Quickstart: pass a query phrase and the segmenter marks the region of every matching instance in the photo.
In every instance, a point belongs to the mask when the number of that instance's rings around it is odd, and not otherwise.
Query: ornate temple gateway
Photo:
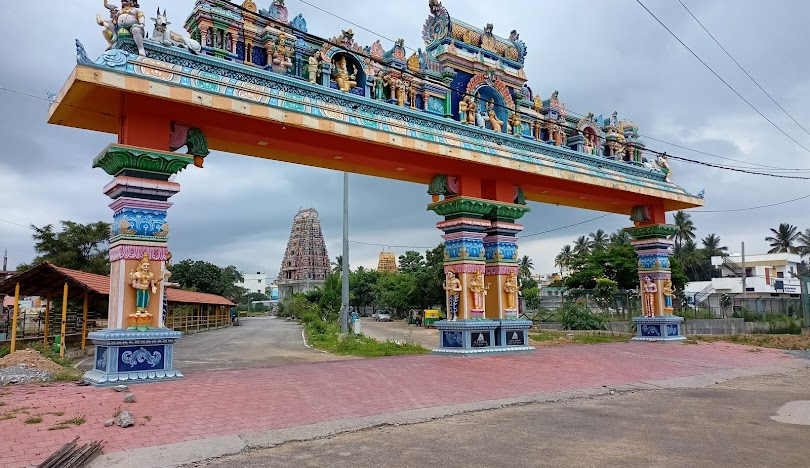
[[[591,113],[581,119],[571,116],[557,91],[530,87],[524,68],[528,49],[516,31],[500,37],[491,23],[481,28],[455,19],[440,0],[429,0],[423,32],[424,49],[407,47],[402,39],[385,48],[379,41],[367,46],[356,43],[350,28],[326,39],[311,32],[303,15],[292,16],[282,0],[273,0],[266,11],[250,0],[237,4],[221,0],[199,0],[185,22],[185,32],[171,30],[171,17],[154,2],[123,0],[120,7],[104,2],[110,14],[96,18],[109,49],[93,60],[77,40],[77,66],[49,109],[49,123],[117,134],[119,140],[96,157],[96,164],[115,178],[103,191],[111,197],[116,229],[111,245],[112,277],[110,323],[124,329],[137,323],[110,355],[139,351],[139,342],[162,330],[158,301],[134,290],[147,282],[134,280],[160,277],[167,251],[169,199],[180,187],[168,178],[192,163],[200,168],[210,149],[425,184],[434,201],[427,207],[444,218],[439,224],[447,244],[446,287],[450,321],[440,322],[442,352],[461,353],[527,350],[526,323],[517,320],[516,235],[523,228],[515,222],[528,212],[527,200],[630,215],[636,226],[630,229],[639,253],[640,283],[647,317],[639,323],[639,339],[682,340],[678,319],[668,315],[670,226],[665,225],[665,212],[701,206],[704,202],[672,182],[672,171],[664,155],[648,163],[636,124],[613,113],[607,118]],[[140,265],[144,265],[131,283],[126,280]],[[165,374],[143,373],[147,381]]]

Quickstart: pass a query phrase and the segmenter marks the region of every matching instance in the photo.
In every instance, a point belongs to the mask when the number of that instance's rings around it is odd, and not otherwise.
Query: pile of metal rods
[[[97,441],[80,446],[77,443],[79,437],[77,437],[65,445],[38,466],[37,468],[80,468],[84,466],[101,451],[102,441]]]

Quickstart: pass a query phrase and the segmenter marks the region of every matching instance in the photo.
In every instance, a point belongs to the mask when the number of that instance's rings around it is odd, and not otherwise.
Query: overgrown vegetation
[[[0,346],[0,358],[1,358],[9,354],[10,352],[10,346],[6,346]]]
[[[597,335],[581,334],[568,334],[556,332],[549,332],[543,331],[539,333],[533,333],[529,335],[531,339],[539,343],[544,343],[553,345],[576,344],[598,344],[618,342],[629,342],[633,335],[625,334],[615,334],[607,335],[601,334]]]
[[[49,428],[48,430],[60,430],[67,429],[72,426],[79,426],[85,423],[87,421],[83,416],[74,418],[62,421]]]
[[[588,307],[583,304],[571,303],[567,303],[560,309],[559,314],[560,324],[564,330],[600,330],[604,329],[604,325],[602,317],[591,312]]]

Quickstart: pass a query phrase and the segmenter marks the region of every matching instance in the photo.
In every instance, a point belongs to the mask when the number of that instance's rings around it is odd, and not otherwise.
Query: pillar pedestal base
[[[434,324],[439,333],[440,340],[439,348],[433,350],[433,354],[456,355],[469,356],[499,354],[513,352],[530,351],[536,349],[528,345],[527,332],[532,322],[512,320],[508,321],[492,320],[463,320],[454,322],[443,320]]]
[[[632,339],[632,341],[652,341],[675,342],[682,342],[687,339],[682,333],[682,326],[684,318],[672,315],[665,316],[643,317],[635,317],[632,321],[636,324],[637,330],[637,336]]]
[[[156,382],[183,379],[183,374],[173,368],[173,345],[183,334],[167,329],[154,329],[143,332],[124,330],[111,330],[107,329],[89,333],[87,337],[92,340],[95,346],[95,359],[93,370],[86,372],[82,378],[83,382],[96,386],[112,386],[126,384]]]

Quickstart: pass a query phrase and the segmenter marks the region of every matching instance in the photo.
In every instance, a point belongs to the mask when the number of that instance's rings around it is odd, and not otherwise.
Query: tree
[[[590,239],[589,238],[590,247],[591,251],[604,251],[607,246],[608,242],[608,237],[603,229],[598,229],[596,232],[589,235]]]
[[[569,267],[574,254],[570,245],[564,245],[559,254],[555,258],[555,266],[559,266],[560,270],[561,276],[564,276],[564,272],[568,270]]]
[[[799,251],[802,255],[806,255],[810,254],[810,229],[806,229],[803,233],[801,233],[798,239],[798,247]]]
[[[566,287],[571,288],[594,289],[597,285],[597,280],[604,278],[615,281],[620,289],[634,289],[638,287],[638,257],[632,246],[609,246],[604,252],[595,252],[589,255],[575,256],[571,265],[572,273],[563,281]]]
[[[403,273],[411,273],[415,274],[422,270],[425,266],[425,259],[420,252],[412,251],[406,251],[405,254],[399,257],[399,271]]]
[[[599,308],[605,313],[609,313],[609,309],[613,306],[615,306],[615,297],[618,292],[618,282],[605,278],[600,278],[596,280],[596,284],[594,290],[594,300]]]
[[[526,308],[530,310],[535,310],[539,309],[541,305],[541,300],[540,291],[538,287],[526,288],[528,289],[523,290],[522,294],[525,299]]]
[[[373,270],[367,270],[362,267],[358,267],[356,271],[350,273],[349,277],[351,301],[352,305],[359,308],[364,308],[373,305],[375,301],[374,287],[379,277],[379,273]]]
[[[235,285],[244,281],[243,277],[233,265],[223,268],[208,262],[200,261],[184,260],[171,267],[171,281],[179,284],[181,288],[193,291],[218,295],[225,297],[238,303],[240,298],[244,293],[244,289]]]
[[[332,262],[332,273],[341,273],[342,271],[343,261],[343,257],[344,256],[341,255],[337,256],[335,262]]]
[[[44,262],[49,262],[60,267],[102,275],[110,275],[110,265],[108,253],[108,244],[111,225],[102,221],[85,225],[69,221],[60,221],[62,231],[56,232],[52,224],[41,228],[32,225],[31,227],[35,232],[32,236],[35,242],[35,249],[38,255],[30,265],[23,264],[18,267],[17,271],[25,271]]]
[[[375,286],[375,293],[379,305],[393,309],[398,312],[408,309],[415,304],[411,303],[416,289],[416,276],[410,273],[395,274],[389,273],[381,273],[376,285]]]
[[[533,262],[528,256],[524,256],[518,260],[518,278],[522,281],[528,281],[532,276],[532,271],[534,267]]]
[[[677,246],[681,246],[688,240],[694,240],[696,236],[694,232],[695,228],[694,223],[691,219],[691,215],[683,211],[677,211],[674,216],[674,222],[677,228],[677,232],[671,237],[674,239]]]
[[[585,236],[580,236],[574,243],[573,247],[573,251],[575,255],[580,256],[587,256],[590,252],[591,245],[589,239]]]
[[[618,229],[616,232],[610,235],[609,241],[611,245],[623,246],[625,245],[630,246],[632,238],[628,232],[623,229]]]
[[[774,236],[766,236],[765,240],[770,243],[771,249],[768,253],[780,253],[784,252],[793,253],[798,253],[799,249],[795,245],[799,240],[803,233],[798,232],[798,227],[785,223],[781,223],[777,229],[770,229]]]
[[[716,256],[728,256],[728,246],[720,246],[721,242],[720,237],[713,233],[702,239],[703,250],[703,254],[708,258]]]
[[[318,303],[320,307],[320,315],[322,320],[329,322],[337,320],[342,304],[342,300],[341,296],[342,290],[342,283],[340,273],[330,273],[326,278],[323,287],[321,287],[322,294]]]
[[[416,290],[417,300],[414,305],[416,305],[423,309],[426,309],[438,305],[443,308],[446,302],[445,297],[446,293],[443,286],[445,280],[444,267],[444,260],[445,248],[443,242],[433,249],[425,252],[425,266],[417,275],[417,288]]]

